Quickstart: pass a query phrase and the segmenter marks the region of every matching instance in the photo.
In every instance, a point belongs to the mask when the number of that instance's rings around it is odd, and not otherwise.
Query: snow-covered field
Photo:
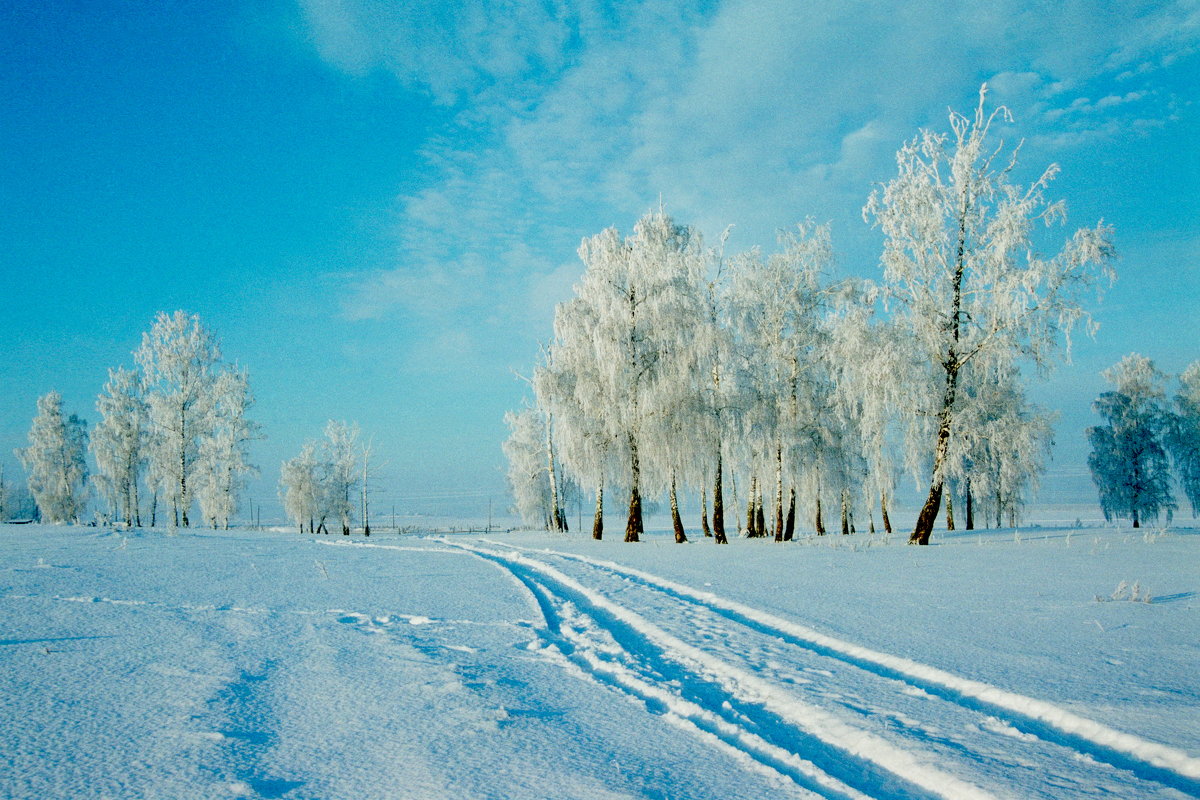
[[[536,534],[341,537],[272,532],[138,531],[0,525],[0,798],[598,798],[1178,798],[1200,794],[1200,530],[1034,529],[936,535],[933,548],[905,547],[901,538],[827,536],[786,544],[738,540],[723,549],[702,541],[679,547],[656,535],[639,545]]]

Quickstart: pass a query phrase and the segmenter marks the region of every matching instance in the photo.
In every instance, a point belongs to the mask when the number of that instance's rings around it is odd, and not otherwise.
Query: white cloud
[[[672,212],[714,237],[728,223],[737,223],[741,243],[769,242],[772,231],[808,216],[854,220],[873,182],[890,176],[895,149],[921,126],[944,127],[947,107],[970,108],[980,81],[989,80],[992,101],[1010,106],[1021,134],[1037,147],[1075,147],[1102,137],[1131,136],[1160,124],[1174,113],[1170,93],[1155,90],[1154,78],[1173,58],[1186,57],[1200,40],[1197,3],[1138,0],[1114,4],[1073,0],[1049,9],[1011,0],[954,8],[929,0],[885,6],[864,0],[836,4],[790,0],[724,0],[703,13],[665,2],[566,5],[523,2],[431,4],[424,14],[379,0],[300,0],[320,54],[352,74],[382,68],[455,108],[456,122],[427,147],[433,181],[403,200],[395,262],[358,277],[347,312],[364,317],[433,306],[483,314],[524,335],[545,336],[544,317],[527,313],[526,304],[545,305],[547,292],[568,290],[561,276],[580,238],[614,222],[627,225],[661,195]]]

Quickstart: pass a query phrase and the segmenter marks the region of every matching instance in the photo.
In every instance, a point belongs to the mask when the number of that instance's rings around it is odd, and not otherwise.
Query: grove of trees
[[[1200,510],[1200,361],[1194,362],[1178,378],[1180,391],[1172,401],[1168,399],[1167,378],[1150,359],[1133,352],[1102,374],[1114,389],[1100,394],[1093,406],[1105,423],[1088,429],[1087,436],[1092,449],[1088,461],[1106,519],[1121,518],[1131,520],[1133,527],[1165,514],[1168,522],[1176,509],[1172,464],[1194,515]]]
[[[358,424],[332,420],[327,423],[322,440],[305,442],[299,455],[282,463],[279,487],[279,494],[285,512],[301,531],[328,533],[327,520],[337,520],[343,534],[349,535],[356,510],[365,534],[370,536],[369,505],[372,448],[369,443],[363,443]]]
[[[987,112],[982,91],[973,116],[951,112],[949,133],[921,132],[897,153],[898,175],[872,192],[862,215],[883,233],[882,280],[832,280],[833,250],[829,227],[806,222],[780,237],[777,252],[750,251],[729,256],[660,208],[643,216],[626,239],[613,228],[584,240],[578,251],[585,269],[572,298],[556,308],[553,336],[534,375],[534,407],[510,418],[510,484],[526,524],[561,528],[557,485],[571,479],[597,499],[592,535],[603,535],[603,499],[621,491],[626,497],[625,540],[640,539],[644,498],[667,497],[677,542],[687,540],[677,501],[683,491],[700,498],[702,532],[725,541],[728,501],[745,508],[745,535],[791,539],[801,518],[821,535],[834,508],[843,534],[864,524],[891,529],[888,505],[902,468],[929,488],[909,541],[926,545],[942,504],[959,494],[969,528],[978,516],[1013,519],[1041,473],[1049,449],[1052,416],[1026,399],[1021,370],[1045,374],[1069,352],[1070,336],[1077,324],[1091,325],[1084,299],[1113,277],[1111,228],[1101,223],[1068,236],[1052,256],[1041,255],[1048,235],[1036,229],[1064,222],[1064,206],[1046,196],[1058,168],[1052,164],[1027,186],[1014,181],[1017,151],[997,141],[994,131],[1008,117],[1003,108]]]
[[[156,523],[160,499],[169,504],[171,524],[188,526],[193,506],[198,503],[204,524],[228,528],[246,478],[256,470],[248,461],[247,443],[259,436],[259,427],[246,416],[253,403],[247,372],[222,361],[218,341],[196,316],[178,310],[172,316],[160,311],[133,357],[141,369],[113,368],[95,406],[101,418],[92,431],[89,444],[98,470],[90,479],[107,508],[107,519],[132,526]],[[52,392],[38,400],[38,411],[29,435],[30,446],[16,452],[28,474],[29,487],[42,519],[53,522],[78,521],[86,503],[88,435],[85,422],[74,415],[64,416],[60,393]]]

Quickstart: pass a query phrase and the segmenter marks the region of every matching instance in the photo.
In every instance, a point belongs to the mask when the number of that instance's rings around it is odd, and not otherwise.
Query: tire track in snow
[[[994,795],[917,758],[874,734],[854,727],[754,674],[684,642],[648,620],[593,591],[546,563],[522,555],[454,542],[447,543],[501,566],[531,592],[545,619],[547,637],[565,658],[591,678],[641,700],[651,709],[790,779],[817,797],[861,800],[876,792],[901,800],[941,797],[950,800],[990,800]]]
[[[843,641],[758,609],[627,566],[573,553],[524,547],[488,540],[492,544],[533,555],[552,556],[579,563],[630,580],[681,602],[693,604],[747,628],[888,679],[897,680],[969,710],[993,715],[1023,734],[1032,735],[1120,769],[1126,770],[1143,780],[1149,780],[1200,798],[1200,760],[1178,749],[1117,730],[1050,703],[967,678],[931,666]]]

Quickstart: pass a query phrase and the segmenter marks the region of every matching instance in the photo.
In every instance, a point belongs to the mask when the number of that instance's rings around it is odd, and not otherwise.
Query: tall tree
[[[160,311],[135,354],[136,361],[142,367],[149,412],[150,432],[150,477],[171,504],[175,523],[187,526],[197,478],[201,439],[211,432],[211,416],[215,399],[214,388],[220,362],[220,348],[213,334],[202,325],[198,316],[177,311],[172,316]]]
[[[322,477],[325,471],[317,456],[317,442],[306,442],[302,447],[300,454],[292,459],[283,462],[281,466],[279,491],[285,512],[295,523],[302,534],[307,523],[309,533],[313,533],[318,519],[323,523],[325,515],[322,511],[323,492]]]
[[[876,318],[874,312],[874,293],[869,285],[844,284],[844,289],[831,322],[830,370],[834,387],[834,398],[841,417],[853,421],[857,434],[842,443],[846,449],[858,447],[857,459],[865,468],[865,476],[859,487],[862,499],[871,503],[877,502],[885,532],[890,534],[889,500],[894,494],[896,474],[895,436],[891,433],[894,416],[904,406],[899,395],[899,384],[890,378],[906,349],[899,344],[897,328],[887,321]]]
[[[507,412],[504,419],[511,433],[502,445],[508,464],[507,478],[517,513],[527,526],[559,531],[559,521],[564,522],[558,492],[552,489],[550,474],[552,459],[546,454],[551,441],[547,432],[547,416],[538,408],[524,408],[517,412]]]
[[[537,472],[536,482],[530,485],[533,498],[545,493],[546,500],[537,502],[548,509],[547,527],[553,527],[557,491],[546,492],[539,487],[549,488],[550,464],[559,465],[579,483],[593,489],[596,502],[591,534],[595,540],[603,537],[603,507],[605,490],[611,488],[613,476],[622,474],[623,464],[615,463],[613,457],[619,450],[598,414],[600,408],[588,398],[576,396],[577,387],[599,386],[593,343],[583,333],[593,327],[579,316],[588,313],[588,307],[577,297],[558,306],[555,316],[555,338],[532,380],[540,422],[527,422],[543,432],[542,458],[543,468]],[[535,444],[529,444],[529,455],[522,457],[519,447],[510,458],[510,466],[524,460],[536,461]],[[519,481],[522,474],[533,475],[529,468],[519,468],[517,473],[510,475],[510,482]]]
[[[1195,361],[1179,377],[1180,391],[1175,397],[1175,416],[1170,438],[1170,448],[1182,487],[1192,509],[1193,517],[1200,511],[1200,361]]]
[[[828,297],[821,278],[833,259],[829,227],[804,223],[794,232],[780,236],[781,250],[764,259],[756,249],[733,260],[731,302],[739,352],[740,377],[745,400],[742,411],[745,469],[761,478],[772,477],[772,531],[782,541],[785,518],[784,485],[786,478],[793,486],[801,473],[815,468],[821,449],[816,443],[823,438],[820,427],[833,421],[827,410],[825,363],[828,338],[824,323]]]
[[[1103,276],[1111,277],[1111,229],[1103,223],[1077,231],[1054,258],[1043,258],[1034,243],[1033,224],[1064,221],[1064,205],[1046,200],[1046,190],[1059,169],[1053,164],[1027,188],[1011,181],[1017,150],[1005,161],[1000,159],[1005,145],[989,142],[997,119],[1009,121],[1005,108],[985,112],[983,86],[974,118],[950,112],[950,135],[923,131],[897,152],[898,175],[871,195],[863,214],[884,232],[884,298],[911,352],[911,370],[898,378],[911,383],[909,415],[928,421],[922,442],[909,441],[910,450],[923,452],[930,476],[928,493],[910,537],[911,543],[927,544],[942,500],[950,442],[959,422],[959,379],[965,366],[975,361],[997,371],[1024,359],[1043,372],[1054,365],[1060,345],[1079,321],[1089,319],[1079,300]]]
[[[613,457],[623,461],[629,497],[625,541],[638,541],[643,531],[642,499],[644,491],[669,487],[671,466],[651,444],[662,429],[654,429],[679,395],[678,353],[672,349],[681,340],[677,325],[694,323],[697,317],[684,310],[694,308],[691,273],[704,254],[700,237],[692,229],[678,225],[661,210],[645,215],[636,223],[632,237],[623,240],[614,228],[583,241],[579,251],[586,270],[575,291],[578,304],[586,308],[575,315],[581,324],[570,335],[580,338],[580,355],[594,365],[578,374],[592,383],[576,383],[575,394],[583,415],[601,425],[603,441],[613,444]]]
[[[359,442],[360,430],[357,424],[330,420],[326,426],[323,446],[322,461],[329,466],[325,479],[325,494],[330,515],[339,518],[343,535],[349,535],[354,509],[353,495],[359,483],[362,460]]]
[[[43,520],[52,523],[77,522],[86,504],[86,484],[88,473],[86,462],[87,435],[86,422],[73,414],[66,416],[63,410],[62,396],[56,391],[51,391],[37,400],[37,412],[28,435],[30,446],[14,451],[28,474],[28,486]]]
[[[213,393],[206,435],[200,440],[197,466],[198,500],[205,521],[213,527],[228,528],[230,519],[236,511],[238,495],[248,477],[256,473],[255,467],[249,463],[247,447],[249,442],[259,436],[259,425],[248,419],[247,414],[254,401],[250,391],[248,375],[245,371],[234,368],[220,372],[213,383]]]
[[[968,508],[993,517],[997,528],[1003,526],[1005,518],[1014,527],[1026,500],[1036,489],[1052,446],[1054,415],[1027,401],[1016,370],[1012,368],[1002,373],[982,373],[973,366],[964,371],[962,384],[959,435],[952,438],[947,458],[946,474],[958,487],[963,487]]]
[[[1171,423],[1171,416],[1164,389],[1165,378],[1149,358],[1134,353],[1104,372],[1103,376],[1116,389],[1100,394],[1093,407],[1106,423],[1087,429],[1087,436],[1092,448],[1087,462],[1099,492],[1102,509],[1106,519],[1129,518],[1134,527],[1165,512],[1169,518],[1175,508],[1172,490],[1166,439]]]
[[[109,503],[113,516],[127,525],[141,525],[139,502],[139,482],[146,460],[146,445],[148,413],[139,372],[122,368],[109,370],[109,379],[96,402],[96,408],[101,418],[93,429],[90,444],[99,471],[92,479]]]

